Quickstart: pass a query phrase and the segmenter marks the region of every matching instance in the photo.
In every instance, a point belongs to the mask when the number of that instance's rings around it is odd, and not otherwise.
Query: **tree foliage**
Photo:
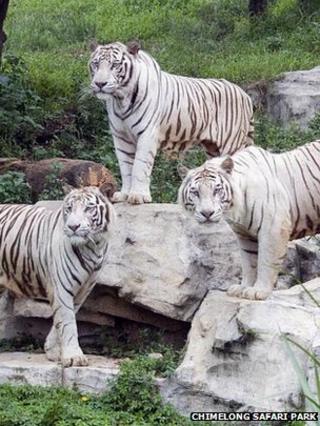
[[[0,65],[1,63],[1,59],[3,48],[3,46],[5,42],[7,37],[4,31],[4,23],[7,13],[9,2],[9,0],[0,0]]]

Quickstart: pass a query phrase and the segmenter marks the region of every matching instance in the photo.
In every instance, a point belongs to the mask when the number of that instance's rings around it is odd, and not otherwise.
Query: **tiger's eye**
[[[88,206],[83,210],[86,212],[94,212],[96,207],[97,206]]]

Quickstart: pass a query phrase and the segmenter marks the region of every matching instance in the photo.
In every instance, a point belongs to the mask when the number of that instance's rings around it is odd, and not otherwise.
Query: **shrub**
[[[52,171],[46,176],[45,183],[43,191],[39,195],[39,200],[60,200],[64,198],[65,194],[63,187],[64,181],[59,178],[60,173],[63,166],[58,162],[57,162],[52,165]]]
[[[31,203],[31,193],[29,184],[25,180],[25,174],[18,172],[12,172],[14,171],[1,175],[0,176],[0,203]]]
[[[5,426],[94,426],[102,426],[113,425],[129,426],[133,425],[148,426],[168,425],[173,426],[191,426],[191,422],[178,414],[171,406],[164,403],[154,382],[154,376],[161,360],[154,360],[139,355],[135,360],[123,362],[120,368],[120,373],[116,380],[110,384],[110,390],[100,396],[82,395],[78,392],[60,388],[46,388],[26,386],[18,386],[0,385],[0,425]]]
[[[19,148],[21,155],[27,149],[31,149],[34,141],[39,133],[42,129],[43,114],[42,107],[42,100],[30,86],[27,76],[26,67],[22,59],[8,55],[4,59],[0,71],[0,127],[1,131],[0,138],[6,141],[10,141]],[[5,155],[0,148],[0,155]]]

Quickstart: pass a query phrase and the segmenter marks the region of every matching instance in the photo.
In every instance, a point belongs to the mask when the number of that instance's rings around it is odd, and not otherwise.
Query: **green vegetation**
[[[18,172],[9,172],[3,175],[0,175],[0,203],[29,203],[31,199],[31,195],[30,188],[25,179],[25,174]]]
[[[86,65],[88,58],[88,40],[95,38],[102,41],[127,40],[137,38],[141,40],[146,50],[156,57],[163,68],[171,72],[189,75],[222,77],[241,83],[264,78],[271,78],[283,71],[310,67],[318,64],[319,46],[318,39],[320,20],[319,9],[316,1],[311,2],[307,11],[302,11],[299,0],[284,0],[270,1],[266,17],[254,19],[248,17],[247,0],[106,0],[98,2],[94,0],[53,0],[46,2],[35,0],[12,0],[6,25],[9,51],[24,56],[30,67],[30,74],[34,85],[40,95],[48,99],[52,107],[59,105],[63,96],[67,102],[76,99],[79,87],[86,83]],[[57,101],[57,105],[52,104],[53,99]]]
[[[140,39],[145,49],[151,53],[165,70],[184,75],[223,77],[242,84],[257,80],[271,78],[284,71],[307,68],[317,65],[320,50],[318,39],[320,24],[320,11],[315,1],[309,1],[307,9],[302,11],[299,0],[282,0],[270,1],[266,16],[249,19],[247,11],[247,0],[152,0],[147,2],[140,0],[106,0],[99,2],[92,0],[52,0],[48,2],[36,0],[11,0],[6,25],[8,36],[5,56],[0,73],[0,156],[39,159],[58,156],[93,160],[103,163],[119,178],[119,172],[105,113],[100,102],[88,93],[88,80],[87,63],[89,56],[88,43],[92,39],[104,41]],[[297,129],[284,130],[258,116],[256,142],[265,147],[277,150],[285,150],[312,139],[314,134],[319,135],[319,122],[311,132],[302,132]],[[176,171],[177,161],[168,161],[160,154],[157,159],[152,179],[152,191],[154,202],[174,202],[180,180]],[[193,151],[184,161],[191,166],[199,165],[204,159],[203,152]],[[62,195],[58,184],[54,190],[43,195],[47,198],[55,198]]]
[[[121,364],[120,373],[117,379],[111,383],[109,391],[98,397],[80,394],[79,392],[60,388],[46,388],[26,386],[18,386],[0,385],[0,426],[113,426],[125,426],[129,425],[144,426],[160,425],[177,426],[186,426],[192,424],[187,419],[177,414],[171,406],[163,403],[154,381],[155,376],[165,368],[165,361],[151,359],[145,356],[139,356],[132,361],[126,361]]]

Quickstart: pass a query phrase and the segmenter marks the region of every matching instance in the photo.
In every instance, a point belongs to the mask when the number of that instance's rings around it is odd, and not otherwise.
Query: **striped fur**
[[[97,274],[102,265],[108,245],[109,231],[114,219],[113,207],[97,188],[89,187],[74,190],[67,195],[61,208],[56,211],[29,205],[0,205],[0,284],[6,287],[19,296],[49,300],[53,310],[53,326],[46,340],[45,349],[47,357],[51,360],[61,360],[64,366],[75,365],[87,365],[87,360],[79,347],[75,315],[78,310],[95,284]]]
[[[251,100],[241,88],[225,80],[191,78],[173,75],[162,71],[156,61],[133,42],[127,46],[117,42],[96,47],[92,54],[89,66],[92,78],[91,89],[96,96],[105,102],[122,178],[122,190],[114,195],[114,201],[118,202],[127,200],[131,203],[150,202],[150,177],[158,148],[175,155],[187,150],[190,146],[198,144],[202,145],[210,157],[234,153],[244,147],[253,144],[253,121]]]
[[[243,277],[241,286],[232,286],[228,291],[229,295],[253,299],[264,299],[271,293],[287,250],[287,244],[289,240],[320,233],[320,141],[315,141],[288,152],[280,154],[273,154],[257,147],[249,147],[231,157],[209,160],[202,167],[190,171],[180,187],[179,194],[180,203],[188,210],[194,212],[196,219],[201,223],[217,222],[223,216],[227,219],[238,238],[241,250]]]

